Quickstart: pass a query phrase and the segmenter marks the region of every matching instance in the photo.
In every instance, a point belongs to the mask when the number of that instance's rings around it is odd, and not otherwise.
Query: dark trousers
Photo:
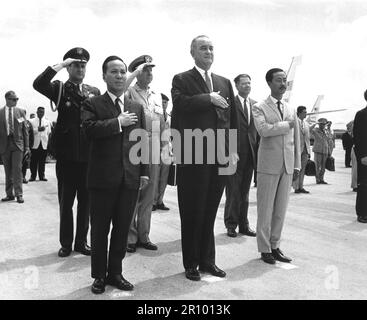
[[[89,225],[89,198],[86,186],[87,162],[77,162],[57,160],[56,165],[56,174],[58,182],[58,194],[60,213],[60,245],[71,249],[73,241],[73,206],[75,197],[77,197],[78,202],[77,209],[77,223],[75,241],[75,245],[81,245],[87,242],[87,236]]]
[[[226,192],[226,199],[224,215],[224,222],[227,229],[236,229],[238,225],[241,230],[248,228],[249,224],[248,217],[249,197],[249,193],[253,171],[254,169],[252,156],[250,152],[249,154],[239,154],[239,160],[237,164],[237,168],[235,174],[227,177]]]
[[[207,265],[215,263],[215,250],[214,225],[218,207],[224,190],[226,176],[218,176],[218,167],[214,165],[188,165],[178,167],[178,183],[177,187],[178,193],[178,200],[181,222],[181,229],[183,264],[185,269],[200,266]]]
[[[367,185],[358,185],[357,189],[356,204],[355,209],[356,207],[356,212],[357,216],[365,218],[367,218]]]
[[[345,153],[345,167],[350,167],[351,165],[351,153],[352,147],[348,148],[346,148]]]
[[[6,195],[9,197],[15,196],[19,196],[23,195],[23,189],[22,182],[23,184],[22,173],[22,168],[23,152],[18,148],[14,142],[14,138],[9,135],[7,143],[7,147],[4,154],[1,155],[4,167],[5,175],[5,180]]]
[[[31,160],[30,166],[31,174],[31,178],[35,179],[37,175],[37,170],[38,172],[39,179],[45,178],[45,165],[47,154],[47,150],[42,149],[42,143],[40,143],[39,147],[36,149],[32,149]]]
[[[138,190],[133,190],[127,189],[122,182],[119,187],[107,189],[90,189],[91,209],[91,247],[92,251],[91,258],[91,274],[92,278],[106,278],[106,272],[112,275],[121,274],[122,270],[122,261],[126,253],[127,241],[129,229],[137,199]],[[112,220],[112,226],[108,258],[108,263],[107,260],[108,236]]]

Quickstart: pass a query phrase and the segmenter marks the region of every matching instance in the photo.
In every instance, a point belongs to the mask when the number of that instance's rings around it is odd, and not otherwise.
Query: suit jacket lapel
[[[273,111],[282,122],[282,119],[279,113],[278,109],[276,105],[269,96],[266,101],[267,104]],[[285,116],[285,114],[283,111],[283,115]]]
[[[208,89],[206,84],[203,78],[197,69],[194,67],[191,71],[193,76],[196,80],[197,82],[200,86],[203,92],[208,93],[209,93],[209,89]],[[213,89],[214,91],[214,82],[213,75],[212,73]]]
[[[1,110],[0,108],[0,120],[2,117],[1,125],[4,127],[4,131],[7,136],[7,128],[6,117],[5,112],[6,108],[4,106]]]
[[[118,112],[111,98],[108,94],[107,91],[103,96],[104,100],[105,98],[105,103],[107,111],[107,112],[111,114],[115,117],[119,116],[118,115]]]
[[[239,98],[237,94],[235,101],[235,103],[237,107],[240,111],[240,112],[245,119],[246,121],[246,125],[248,122],[248,118],[244,111],[240,98]]]

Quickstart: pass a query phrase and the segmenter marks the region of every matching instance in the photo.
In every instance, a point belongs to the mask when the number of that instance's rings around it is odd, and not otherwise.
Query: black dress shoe
[[[78,252],[84,255],[89,256],[91,255],[91,250],[90,246],[89,246],[86,244],[83,244],[79,245],[75,245],[74,247],[74,251]]]
[[[276,249],[272,249],[272,254],[275,260],[282,262],[289,263],[293,260],[292,259],[284,255],[282,251],[278,248]]]
[[[299,193],[303,193],[307,194],[311,193],[303,188],[301,188],[300,190],[299,188]]]
[[[17,202],[20,203],[24,203],[24,201],[23,196],[17,196],[16,199],[17,197]]]
[[[254,231],[249,227],[245,228],[242,229],[241,227],[239,230],[239,233],[244,235],[252,237],[256,237],[256,232]]]
[[[44,177],[43,177],[38,180],[43,181],[47,181],[49,180]]]
[[[300,189],[297,189],[293,192],[297,194],[302,192],[300,190]]]
[[[273,256],[272,253],[261,253],[261,259],[266,263],[271,264],[275,264],[276,262],[276,261]]]
[[[2,202],[5,202],[15,200],[15,197],[13,196],[6,196],[6,197],[1,199]]]
[[[361,223],[367,223],[367,217],[358,216],[357,221]]]
[[[134,288],[135,287],[120,274],[117,275],[108,275],[106,279],[106,284],[108,284],[115,287],[120,290],[129,291],[133,290]]]
[[[61,247],[58,252],[58,256],[61,257],[66,257],[70,255],[72,250],[70,249],[72,248]]]
[[[357,192],[358,190],[358,188],[353,188],[353,192]]]
[[[228,228],[227,231],[227,236],[235,238],[233,237],[237,237],[237,231],[236,233],[235,229],[231,228]]]
[[[328,184],[328,183],[324,181],[320,181],[320,184]]]
[[[163,202],[160,204],[156,205],[156,207],[157,209],[166,211],[170,210],[168,207],[167,208]]]
[[[189,268],[185,270],[185,275],[187,279],[194,281],[200,281],[201,279],[201,278],[200,274],[196,268]]]
[[[136,252],[136,244],[128,244],[126,250],[127,252],[132,253]]]
[[[152,250],[154,251],[158,250],[157,244],[156,246],[154,243],[150,242],[144,243],[138,242],[137,245],[138,246],[148,250]]]
[[[36,178],[35,177],[31,177],[29,180],[29,182],[32,182],[36,180]]]
[[[28,184],[28,180],[25,178],[23,178],[23,184]]]
[[[199,270],[203,272],[209,273],[214,276],[223,278],[224,277],[226,276],[226,273],[222,270],[218,268],[215,264],[211,264],[213,265],[201,266],[200,265]]]
[[[101,278],[96,278],[93,283],[91,289],[91,291],[95,294],[100,294],[104,293],[105,289],[105,279]]]
[[[152,206],[152,211],[156,211],[157,210],[157,206],[155,205]]]

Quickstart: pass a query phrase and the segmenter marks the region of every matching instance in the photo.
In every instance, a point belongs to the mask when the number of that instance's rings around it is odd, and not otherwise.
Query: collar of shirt
[[[283,105],[284,107],[284,103],[282,99],[280,100],[276,99],[270,95],[270,98],[277,107],[277,102],[280,101],[282,107]]]
[[[124,100],[124,95],[122,95],[119,97],[118,97],[109,91],[107,91],[107,92],[113,103],[114,105],[117,98],[121,99],[120,100],[119,103],[121,110],[124,110],[124,103],[123,98]]]
[[[154,93],[148,85],[148,88],[146,89],[142,89],[144,88],[139,87],[137,83],[135,83],[134,87],[137,92],[144,92],[148,95],[152,94],[153,93]]]
[[[248,96],[246,99],[246,104],[248,109],[250,105],[250,100]],[[244,105],[244,100],[245,100],[242,96],[238,95],[238,96],[240,100],[242,105]]]
[[[204,80],[205,82],[205,72],[207,72],[210,79],[211,79],[211,74],[212,74],[210,70],[205,71],[205,70],[202,69],[195,65],[195,67],[199,73],[200,73]]]
[[[76,86],[80,86],[79,87],[80,92],[83,92],[83,83],[77,84],[69,80],[70,82]]]

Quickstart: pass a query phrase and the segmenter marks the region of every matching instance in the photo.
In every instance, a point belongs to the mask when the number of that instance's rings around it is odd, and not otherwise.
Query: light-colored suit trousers
[[[271,249],[279,248],[281,235],[286,213],[292,181],[293,174],[287,174],[284,165],[280,174],[269,174],[258,172],[257,175],[257,237],[258,251],[262,253],[271,253]]]

